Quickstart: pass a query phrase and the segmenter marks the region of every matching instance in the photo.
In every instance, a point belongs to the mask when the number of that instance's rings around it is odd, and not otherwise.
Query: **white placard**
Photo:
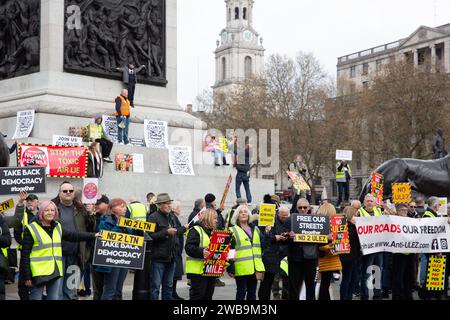
[[[439,216],[446,216],[448,215],[447,210],[447,198],[443,197],[440,197],[439,199],[439,203],[442,205],[439,208],[438,212],[437,212]]]
[[[25,138],[29,137],[34,125],[35,111],[33,110],[28,110],[24,111],[18,111],[17,114],[16,127],[14,135],[11,139],[18,139]]]
[[[169,163],[172,174],[177,175],[191,175],[191,176],[195,175],[194,172],[192,162],[192,151],[190,146],[169,146]]]
[[[144,173],[144,159],[143,154],[135,154],[134,152],[133,157],[133,172],[136,173]]]
[[[82,199],[82,203],[85,204],[95,204],[97,201],[97,197],[99,193],[98,179],[96,178],[85,178],[84,180],[83,178]]]
[[[352,161],[352,151],[350,150],[336,150],[336,160],[339,160]]]
[[[144,119],[144,135],[146,146],[149,148],[168,148],[168,126],[167,122],[163,121],[152,120]]]
[[[53,143],[51,144],[58,146],[83,146],[83,142],[81,137],[66,136],[60,135],[53,135]]]
[[[107,135],[111,138],[112,142],[117,143],[118,141],[118,128],[117,124],[116,117],[107,115],[103,115],[102,118],[103,119],[102,124],[104,130]]]
[[[450,252],[450,225],[447,218],[425,218],[419,219],[397,216],[380,216],[378,217],[360,217],[356,218],[356,225],[362,251],[364,255],[380,252],[403,253],[429,253]]]

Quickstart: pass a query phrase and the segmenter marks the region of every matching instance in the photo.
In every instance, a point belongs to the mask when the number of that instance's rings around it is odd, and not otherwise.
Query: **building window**
[[[362,82],[363,88],[363,90],[367,90],[369,87],[369,82],[368,81],[364,81]]]
[[[247,20],[247,9],[245,6],[243,9],[243,19],[246,20]]]
[[[252,58],[250,56],[246,56],[245,59],[245,78],[251,78],[252,76]]]
[[[352,66],[350,69],[350,77],[352,78],[356,77],[356,66]]]
[[[235,19],[238,20],[239,18],[239,8],[237,7],[235,7]]]
[[[226,78],[226,59],[224,56],[222,59],[222,80],[225,80]]]
[[[382,70],[382,64],[383,64],[381,59],[377,60],[376,61],[376,70],[377,72]]]
[[[363,66],[363,73],[361,74],[365,75],[368,75],[369,71],[369,65],[368,63],[364,63]]]

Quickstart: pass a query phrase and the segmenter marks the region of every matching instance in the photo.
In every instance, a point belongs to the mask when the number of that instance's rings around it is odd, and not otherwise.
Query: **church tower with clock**
[[[217,47],[215,51],[216,69],[216,80],[213,87],[214,93],[223,92],[237,87],[241,81],[262,74],[264,70],[264,49],[262,45],[263,40],[253,28],[253,10],[254,0],[225,0],[226,6],[226,27],[220,32],[220,40],[217,41]]]

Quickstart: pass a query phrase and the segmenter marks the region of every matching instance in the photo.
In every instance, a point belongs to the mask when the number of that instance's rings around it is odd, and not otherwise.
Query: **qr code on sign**
[[[167,126],[164,122],[148,121],[145,126],[146,142],[148,147],[153,148],[167,148],[167,142],[166,144],[167,138],[166,136],[167,132]]]
[[[190,174],[191,172],[189,164],[189,154],[185,152],[181,151],[173,151],[172,158],[173,156],[173,163],[174,171],[178,174]]]

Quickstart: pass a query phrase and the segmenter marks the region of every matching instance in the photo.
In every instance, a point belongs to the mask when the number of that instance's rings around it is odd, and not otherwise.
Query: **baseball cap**
[[[25,200],[27,201],[32,200],[38,200],[39,198],[34,194],[29,194],[26,198]]]

